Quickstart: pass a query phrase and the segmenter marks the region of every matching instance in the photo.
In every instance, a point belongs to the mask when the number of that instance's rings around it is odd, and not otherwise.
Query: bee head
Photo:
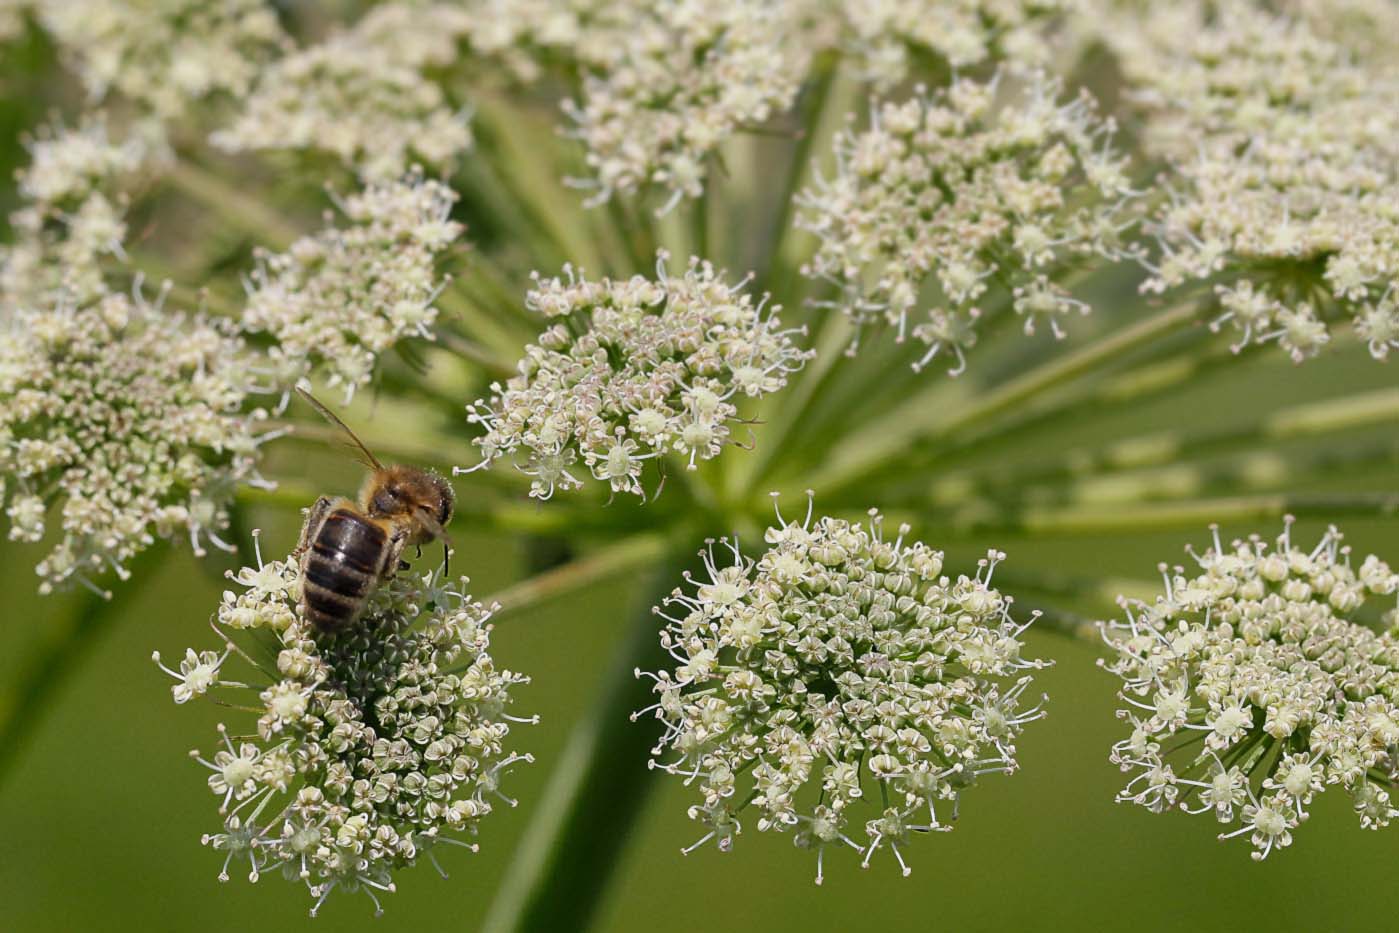
[[[424,513],[440,528],[449,524],[453,513],[454,496],[451,485],[442,477],[414,467],[394,466],[372,474],[362,491],[362,507],[369,516],[379,518],[402,517],[420,521]],[[436,536],[424,528],[419,536],[422,541]]]

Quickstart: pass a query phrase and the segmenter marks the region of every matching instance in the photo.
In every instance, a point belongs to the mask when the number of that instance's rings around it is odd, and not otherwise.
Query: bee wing
[[[295,390],[320,414],[331,424],[341,429],[348,437],[347,444],[364,456],[366,466],[378,471],[384,470],[384,466],[350,428],[338,416],[301,386],[297,385]]]

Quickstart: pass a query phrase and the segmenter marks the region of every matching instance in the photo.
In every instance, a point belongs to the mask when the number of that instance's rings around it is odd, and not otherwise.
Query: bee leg
[[[450,548],[444,540],[444,545],[443,573],[444,578],[449,574]]]
[[[397,567],[398,571],[405,571],[409,569],[411,565],[406,561],[399,559]]]
[[[328,514],[333,508],[336,502],[332,497],[320,496],[308,511],[298,544],[292,555],[298,558],[307,551]]]
[[[415,545],[415,559],[421,559],[421,545]]]

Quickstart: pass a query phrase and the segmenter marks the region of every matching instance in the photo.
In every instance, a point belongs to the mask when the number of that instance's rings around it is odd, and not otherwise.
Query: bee
[[[372,592],[397,571],[408,566],[401,558],[405,548],[440,539],[444,544],[444,568],[452,545],[445,529],[453,514],[454,494],[445,478],[413,466],[384,466],[340,418],[299,386],[296,391],[328,421],[343,431],[371,471],[361,488],[357,503],[342,497],[320,497],[308,512],[298,547],[302,584],[301,607],[305,618],[324,634],[342,630],[359,616]]]

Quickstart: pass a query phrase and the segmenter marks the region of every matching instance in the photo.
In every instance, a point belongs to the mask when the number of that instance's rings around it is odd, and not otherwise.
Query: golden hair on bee
[[[344,627],[359,615],[373,590],[400,568],[404,548],[442,539],[446,566],[451,543],[445,529],[453,514],[454,494],[447,479],[422,469],[403,465],[384,465],[339,417],[299,385],[297,392],[331,424],[341,429],[370,471],[356,501],[321,496],[308,512],[297,551],[302,572],[302,608],[305,616],[321,631],[332,632]]]

